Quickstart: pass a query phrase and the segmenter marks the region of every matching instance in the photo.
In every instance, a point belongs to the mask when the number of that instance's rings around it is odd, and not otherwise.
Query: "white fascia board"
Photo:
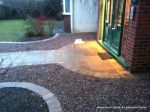
[[[71,13],[69,13],[63,12],[63,15],[71,15]]]

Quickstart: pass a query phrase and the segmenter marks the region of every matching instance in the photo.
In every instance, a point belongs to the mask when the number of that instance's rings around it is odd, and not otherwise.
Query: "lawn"
[[[24,30],[25,26],[24,28],[25,21],[21,20],[2,20],[4,21],[0,21],[0,27],[1,25],[0,30],[0,41],[17,41],[17,42],[21,40],[24,36]]]
[[[25,31],[26,25],[24,20],[4,20],[0,21],[0,41],[5,41],[18,42],[24,39],[22,38],[25,38]],[[47,20],[45,27],[46,31],[45,29],[46,32],[45,33],[47,36],[49,32],[49,27],[47,23],[49,23]]]

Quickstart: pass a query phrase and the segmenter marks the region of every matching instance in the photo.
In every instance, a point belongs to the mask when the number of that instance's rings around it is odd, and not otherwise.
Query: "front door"
[[[107,47],[111,50],[116,54],[119,55],[121,41],[122,31],[123,23],[124,9],[124,5],[125,7],[124,2],[126,0],[106,0],[105,12],[105,16],[104,37],[103,41],[106,47]]]

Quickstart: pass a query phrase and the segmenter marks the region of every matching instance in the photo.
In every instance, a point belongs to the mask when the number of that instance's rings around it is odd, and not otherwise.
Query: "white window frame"
[[[71,0],[70,1],[70,12],[66,12],[66,0],[63,0],[63,15],[71,15]]]

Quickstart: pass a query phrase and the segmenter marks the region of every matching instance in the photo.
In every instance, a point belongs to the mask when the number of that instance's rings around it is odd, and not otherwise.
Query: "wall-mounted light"
[[[130,20],[134,20],[135,12],[135,7],[133,6],[131,6],[130,13]]]
[[[137,5],[138,4],[138,0],[132,0],[132,5]]]

